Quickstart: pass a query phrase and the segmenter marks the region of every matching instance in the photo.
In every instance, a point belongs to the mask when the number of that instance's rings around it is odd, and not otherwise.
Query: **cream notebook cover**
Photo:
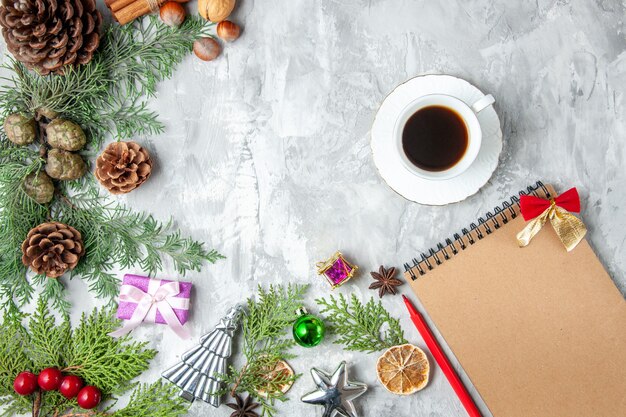
[[[434,324],[471,380],[494,417],[626,417],[626,302],[585,239],[568,254],[548,222],[527,248],[518,247],[515,236],[526,224],[519,213],[518,198],[513,196],[511,203],[506,203],[478,222],[422,257],[405,266],[405,276]],[[551,187],[538,183],[527,191],[542,197],[555,195]]]

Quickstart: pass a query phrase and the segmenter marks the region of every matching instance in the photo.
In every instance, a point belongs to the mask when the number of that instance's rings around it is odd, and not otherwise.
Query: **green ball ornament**
[[[322,320],[313,315],[307,314],[305,309],[298,309],[299,316],[293,325],[293,336],[296,342],[301,346],[309,348],[319,345],[325,336],[325,326]]]

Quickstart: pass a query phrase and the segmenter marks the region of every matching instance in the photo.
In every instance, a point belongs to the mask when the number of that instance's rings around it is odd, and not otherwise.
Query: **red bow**
[[[547,209],[551,206],[551,200],[528,195],[524,195],[520,197],[520,210],[523,217],[526,221],[533,219],[539,216]],[[561,194],[557,197],[554,200],[555,205],[569,212],[574,212],[579,213],[581,208],[579,195],[576,188],[574,187]]]

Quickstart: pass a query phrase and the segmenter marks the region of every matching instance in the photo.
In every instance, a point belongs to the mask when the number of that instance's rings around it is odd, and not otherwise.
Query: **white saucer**
[[[443,205],[460,201],[474,194],[489,180],[496,168],[503,144],[499,118],[492,105],[477,114],[482,132],[482,141],[479,153],[472,165],[460,175],[447,180],[428,180],[417,176],[403,166],[398,150],[393,141],[394,126],[400,113],[409,103],[422,96],[430,94],[448,94],[463,101],[470,106],[484,95],[479,89],[464,80],[449,75],[424,75],[413,78],[398,86],[385,98],[376,115],[371,131],[371,144],[374,161],[382,177],[393,190],[408,199],[421,204],[436,205]]]

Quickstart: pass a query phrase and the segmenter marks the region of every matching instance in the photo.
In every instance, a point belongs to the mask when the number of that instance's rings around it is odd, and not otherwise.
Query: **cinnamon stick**
[[[112,12],[115,12],[120,10],[137,1],[138,0],[107,0],[111,2],[106,4]]]
[[[166,0],[105,0],[115,19],[119,24],[123,25],[149,13],[157,11],[159,6],[163,4]]]

